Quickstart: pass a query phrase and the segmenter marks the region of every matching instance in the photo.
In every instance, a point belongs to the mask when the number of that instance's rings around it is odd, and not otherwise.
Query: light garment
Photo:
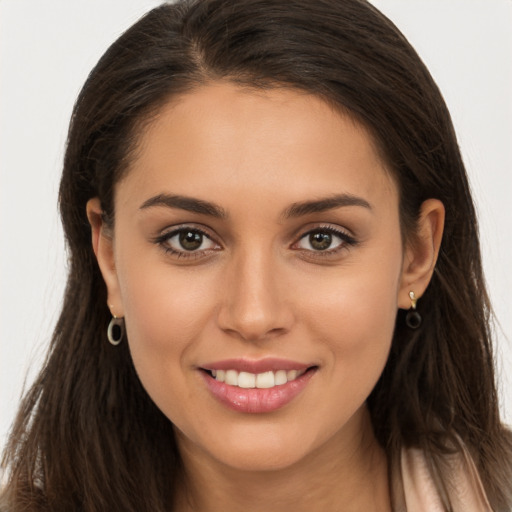
[[[401,485],[394,485],[394,512],[492,512],[477,470],[469,453],[465,450],[446,459],[449,477],[444,483],[446,494],[443,500],[443,494],[435,484],[436,480],[422,451],[417,449],[402,449],[400,463]],[[451,508],[445,504],[448,498]]]

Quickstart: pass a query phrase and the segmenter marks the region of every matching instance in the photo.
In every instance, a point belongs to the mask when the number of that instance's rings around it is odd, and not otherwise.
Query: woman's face
[[[151,398],[175,426],[181,448],[235,467],[258,469],[287,467],[321,448],[338,449],[359,435],[366,400],[382,371],[388,355],[398,306],[407,307],[403,268],[404,253],[400,233],[397,189],[363,128],[314,96],[291,90],[247,90],[226,82],[201,87],[169,103],[144,133],[140,147],[126,177],[117,185],[115,196],[116,217],[112,244],[103,236],[99,249],[113,313],[125,318],[129,346],[139,378]]]

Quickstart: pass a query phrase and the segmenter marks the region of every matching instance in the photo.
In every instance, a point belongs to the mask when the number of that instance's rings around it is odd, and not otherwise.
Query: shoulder
[[[440,468],[436,469],[421,450],[412,448],[401,450],[400,463],[400,468],[403,490],[404,509],[408,512],[444,512],[448,510],[455,512],[492,512],[476,467],[468,452],[464,449],[454,454],[445,456],[442,462],[442,477]]]

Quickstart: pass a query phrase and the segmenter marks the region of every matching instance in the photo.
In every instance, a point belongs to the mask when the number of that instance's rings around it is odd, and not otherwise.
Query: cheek
[[[212,279],[201,279],[201,286],[186,272],[175,272],[166,263],[131,259],[124,260],[118,270],[121,294],[125,315],[126,329],[133,362],[144,387],[158,404],[160,394],[168,395],[169,386],[179,386],[180,376],[203,333],[209,324],[213,305],[211,300],[212,294],[206,290],[213,286]]]
[[[395,325],[400,272],[400,258],[391,255],[387,258],[375,258],[369,266],[366,261],[345,269],[336,279],[327,279],[321,283],[317,283],[317,294],[307,287],[305,295],[309,297],[308,307],[303,310],[315,338],[320,343],[328,347],[331,360],[329,365],[334,379],[343,379],[345,386],[363,388],[369,393],[377,380],[387,360]]]

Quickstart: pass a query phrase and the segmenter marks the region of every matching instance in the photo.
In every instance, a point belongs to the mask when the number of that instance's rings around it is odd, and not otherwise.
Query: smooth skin
[[[125,318],[129,347],[139,376],[150,397],[174,424],[187,478],[174,509],[209,511],[391,511],[386,457],[374,436],[365,402],[386,364],[398,308],[410,308],[409,290],[421,298],[431,278],[442,236],[445,209],[437,199],[423,203],[414,245],[405,246],[400,231],[397,187],[365,129],[315,96],[289,89],[252,90],[226,82],[213,82],[171,100],[141,135],[139,148],[127,174],[115,187],[115,222],[113,230],[102,224],[100,202],[96,197],[87,204],[94,250],[108,290],[108,300],[113,314]],[[272,413],[252,414],[233,411],[214,398],[205,385],[200,367],[208,362],[234,358],[258,359],[275,356],[317,367],[305,389],[287,405]]]

